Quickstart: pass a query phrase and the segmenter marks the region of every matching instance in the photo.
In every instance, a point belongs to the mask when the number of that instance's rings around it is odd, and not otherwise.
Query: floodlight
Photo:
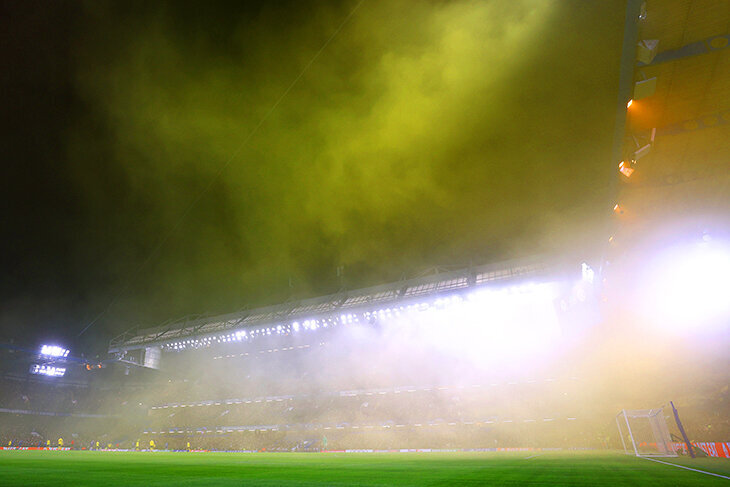
[[[631,166],[631,163],[627,163],[626,161],[621,161],[619,164],[619,170],[624,176],[628,178],[629,177],[633,174],[634,170]]]
[[[581,265],[581,267],[582,279],[587,282],[592,284],[594,281],[595,274],[594,270],[586,263],[584,261]]]
[[[663,328],[678,331],[709,331],[726,326],[730,317],[730,301],[727,297],[728,280],[730,276],[730,246],[728,242],[704,241],[674,246],[661,253],[648,264],[637,291],[642,314]]]
[[[456,295],[435,300],[432,307],[425,303],[414,310],[418,317],[409,315],[399,318],[387,318],[386,323],[392,320],[399,325],[391,328],[392,339],[400,339],[419,350],[427,349],[439,354],[452,354],[471,361],[473,365],[481,367],[495,367],[505,363],[506,359],[533,357],[550,352],[560,332],[554,305],[557,289],[550,284],[527,284],[505,288],[484,288],[473,291],[466,298]],[[448,329],[444,327],[444,323],[449,323]]]
[[[44,364],[33,364],[30,369],[30,373],[36,375],[43,375],[51,377],[61,377],[65,375],[66,369],[65,367],[57,367],[52,365]]]
[[[59,346],[53,345],[42,345],[40,352],[41,355],[52,357],[61,357],[59,358],[67,357],[70,351]]]

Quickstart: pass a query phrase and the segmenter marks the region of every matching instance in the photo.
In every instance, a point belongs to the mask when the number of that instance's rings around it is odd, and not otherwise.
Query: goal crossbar
[[[631,454],[641,457],[676,457],[677,453],[672,446],[671,438],[663,412],[663,408],[633,410],[624,409],[616,415],[616,422],[621,442],[626,454]]]

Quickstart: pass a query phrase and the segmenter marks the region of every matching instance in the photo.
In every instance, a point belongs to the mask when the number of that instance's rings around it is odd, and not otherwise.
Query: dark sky
[[[336,268],[344,265],[344,284],[352,289],[414,275],[434,265],[468,265],[545,252],[584,249],[594,240],[605,217],[613,168],[610,158],[625,2],[516,0],[447,2],[364,0],[346,24],[341,24],[358,2],[141,2],[1,1],[0,34],[3,182],[0,337],[28,343],[53,338],[88,350],[135,324],[154,324],[190,313],[221,312],[335,292],[339,285]],[[74,336],[99,313],[107,311],[80,341]],[[310,65],[313,57],[340,26],[341,30]]]

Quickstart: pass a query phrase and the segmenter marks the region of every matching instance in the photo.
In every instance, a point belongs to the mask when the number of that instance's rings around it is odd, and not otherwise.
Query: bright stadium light
[[[66,369],[65,367],[58,367],[46,364],[33,364],[30,369],[30,373],[36,375],[42,375],[52,377],[61,377],[65,375]]]
[[[63,348],[58,346],[52,345],[42,345],[40,352],[41,355],[52,357],[67,357],[69,353],[69,350]]]
[[[594,283],[595,274],[594,270],[586,263],[584,261],[581,265],[581,267],[582,279],[590,284]]]
[[[470,362],[473,367],[494,369],[498,367],[526,366],[540,356],[553,353],[560,335],[560,328],[554,302],[558,295],[558,286],[549,283],[512,286],[505,288],[482,288],[465,295],[455,295],[437,298],[431,303],[421,303],[409,308],[409,312],[397,317],[387,317],[387,309],[380,315],[387,338],[392,343],[399,343],[402,351],[410,348],[416,353],[426,352],[436,357],[444,355],[454,356]]]
[[[631,167],[631,162],[621,161],[619,164],[619,172],[621,173],[627,178],[631,177],[631,176],[635,170]]]
[[[701,241],[671,247],[651,260],[643,274],[637,294],[642,315],[664,329],[682,332],[712,331],[727,326],[730,318],[730,300],[727,293],[730,277],[730,243],[712,240],[707,237]]]

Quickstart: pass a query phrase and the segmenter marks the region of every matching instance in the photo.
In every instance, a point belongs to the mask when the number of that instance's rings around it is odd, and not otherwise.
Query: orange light
[[[633,103],[633,99],[630,99],[627,103],[627,109],[631,107]]]
[[[633,174],[634,170],[631,166],[631,164],[627,164],[624,160],[619,163],[619,170],[622,174],[628,178]]]
[[[624,211],[621,206],[618,203],[614,205],[613,211],[618,214],[623,214]]]

